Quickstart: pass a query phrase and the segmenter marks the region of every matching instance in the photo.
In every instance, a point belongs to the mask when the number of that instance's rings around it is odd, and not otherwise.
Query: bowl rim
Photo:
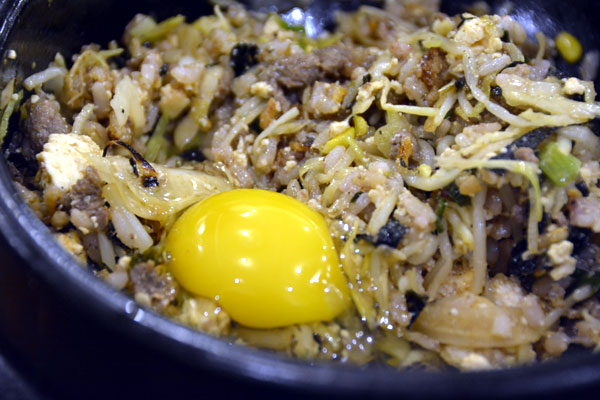
[[[110,287],[81,266],[55,241],[46,225],[38,219],[26,203],[22,200],[13,183],[4,156],[0,162],[0,234],[37,277],[53,288],[62,288],[56,293],[75,305],[85,304],[85,311],[112,329],[192,368],[208,369],[232,378],[287,389],[312,393],[391,395],[405,394],[420,398],[463,396],[476,398],[484,395],[493,398],[547,394],[584,388],[600,383],[600,354],[587,354],[532,365],[492,371],[463,372],[449,371],[435,372],[413,371],[398,371],[375,367],[355,367],[332,362],[302,361],[266,351],[239,346],[178,324],[154,312],[138,306],[132,299]],[[0,1],[0,53],[4,52],[10,33],[16,26],[19,15],[31,0]]]

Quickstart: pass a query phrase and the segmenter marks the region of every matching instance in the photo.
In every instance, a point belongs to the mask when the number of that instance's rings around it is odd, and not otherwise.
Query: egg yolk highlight
[[[186,289],[195,294],[215,299],[235,321],[245,326],[257,328],[272,328],[301,323],[331,320],[343,311],[349,303],[347,283],[341,271],[337,254],[327,226],[322,216],[294,198],[279,193],[256,189],[239,189],[211,196],[188,209],[175,223],[166,240],[166,249],[170,256],[169,268],[176,280]]]

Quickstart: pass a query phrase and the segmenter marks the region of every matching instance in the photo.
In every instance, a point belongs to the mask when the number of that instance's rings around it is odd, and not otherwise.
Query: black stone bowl
[[[358,368],[333,364],[296,361],[277,354],[236,346],[178,325],[160,316],[140,308],[126,296],[113,290],[78,265],[53,240],[44,224],[37,219],[20,198],[13,187],[4,159],[0,157],[0,349],[43,392],[57,398],[121,398],[126,396],[175,398],[185,394],[197,397],[240,395],[259,398],[271,397],[304,398],[308,396],[356,398],[374,397],[379,398],[391,397],[415,400],[429,398],[512,398],[555,398],[570,395],[594,397],[600,388],[600,356],[585,352],[574,352],[557,361],[500,371],[471,373],[445,372],[398,372],[381,367]],[[32,72],[34,62],[38,69],[45,67],[58,50],[68,57],[86,43],[93,42],[105,45],[110,39],[119,38],[126,23],[138,12],[150,13],[161,19],[179,13],[193,17],[212,12],[212,7],[206,1],[112,0],[0,0],[0,53],[2,57],[0,81],[15,73],[23,78]],[[514,0],[514,13],[532,34],[538,29],[552,36],[563,28],[581,38],[586,50],[600,47],[600,4],[592,0],[550,1]],[[320,1],[312,5],[314,13],[321,13],[328,24],[332,8],[357,6],[354,1],[339,3]],[[442,8],[449,13],[462,12],[462,2],[445,1]],[[270,6],[268,1],[253,1],[253,7]],[[18,56],[14,61],[8,57],[8,49],[16,50]],[[284,1],[276,3],[284,8],[291,6]],[[492,3],[501,7],[502,0]]]

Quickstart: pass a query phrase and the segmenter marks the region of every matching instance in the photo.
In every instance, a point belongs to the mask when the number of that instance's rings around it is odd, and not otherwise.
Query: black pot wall
[[[463,374],[453,372],[435,373],[397,373],[379,368],[358,369],[328,364],[311,365],[263,352],[236,347],[176,325],[150,312],[138,309],[129,299],[105,286],[71,260],[51,239],[46,229],[19,199],[13,188],[3,160],[0,169],[0,349],[44,391],[60,398],[111,398],[132,395],[139,397],[174,397],[186,392],[201,398],[216,391],[222,396],[270,397],[342,396],[347,398],[388,397],[419,399],[438,397],[451,398],[555,398],[565,395],[592,395],[600,389],[600,355],[573,354],[558,362],[504,371]],[[83,44],[91,42],[106,44],[110,39],[119,38],[126,23],[138,12],[150,13],[162,18],[179,13],[193,17],[211,12],[211,7],[202,1],[171,0],[166,7],[164,1],[52,0],[0,1],[0,53],[4,55],[8,49],[17,50],[16,61],[6,60],[0,78],[5,80],[12,72],[24,77],[32,71],[32,62],[43,69],[58,50],[68,57]],[[586,49],[600,47],[600,27],[596,22],[599,6],[595,1],[531,1],[519,1],[516,15],[553,35],[563,27],[582,38]],[[461,11],[459,2],[445,2],[444,7],[450,12]],[[333,8],[332,3],[322,1],[315,9]],[[354,6],[348,2],[343,7]]]

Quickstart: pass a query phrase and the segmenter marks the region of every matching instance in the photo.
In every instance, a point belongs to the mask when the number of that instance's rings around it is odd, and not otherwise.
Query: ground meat
[[[496,240],[500,240],[508,238],[512,235],[512,224],[509,218],[501,216],[490,221],[487,225],[487,235]]]
[[[23,123],[24,140],[23,147],[23,154],[28,158],[34,158],[36,154],[42,151],[44,145],[48,140],[49,135],[53,133],[67,133],[71,131],[71,127],[60,113],[60,105],[54,98],[42,92],[39,98],[36,102],[32,101],[33,95],[25,104],[25,108],[28,116]]]
[[[177,286],[167,275],[159,275],[154,268],[154,263],[151,261],[137,264],[131,268],[129,275],[133,286],[133,290],[136,300],[146,303],[158,309],[163,309],[174,300],[177,294]]]
[[[405,130],[401,130],[393,135],[390,140],[390,159],[394,159],[401,158],[405,159],[404,162],[406,162],[406,159],[410,158],[414,150],[415,153],[420,150],[416,138],[409,132]],[[406,138],[411,139],[406,141]]]
[[[448,81],[448,64],[445,59],[444,53],[438,48],[431,48],[423,56],[420,63],[420,66],[422,70],[422,80],[429,89],[435,88],[436,90],[442,87]]]
[[[108,223],[108,210],[102,197],[102,190],[103,182],[100,178],[96,170],[92,167],[87,167],[84,177],[77,181],[69,193],[63,196],[60,202],[65,209],[70,209],[71,222],[81,231],[85,234],[104,231]]]
[[[324,79],[324,73],[319,67],[320,59],[313,53],[307,53],[305,54],[296,54],[279,59],[266,68],[262,75],[258,76],[262,80],[267,79],[271,77],[275,79],[277,83],[288,89],[292,89],[299,88],[310,85],[317,80]]]
[[[514,153],[514,157],[517,161],[518,160],[535,163],[537,164],[538,160],[535,154],[533,149],[526,147],[521,147],[516,149]]]
[[[317,80],[329,80],[350,79],[355,68],[362,67],[367,69],[374,60],[367,49],[354,47],[339,44],[325,49],[319,49],[309,53],[301,53],[283,57],[271,53],[262,58],[267,65],[258,78],[262,80],[274,80],[286,89],[296,89],[307,86],[311,86]]]

